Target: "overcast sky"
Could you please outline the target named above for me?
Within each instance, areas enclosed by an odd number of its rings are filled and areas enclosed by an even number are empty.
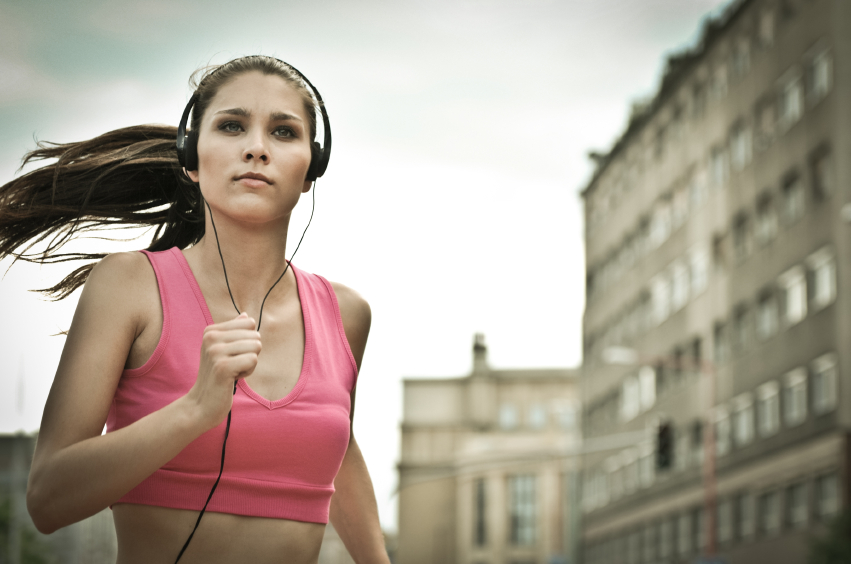
[[[395,530],[395,488],[402,377],[463,376],[470,370],[473,333],[485,332],[491,365],[499,368],[576,366],[580,363],[584,266],[580,190],[592,171],[586,151],[608,148],[625,126],[631,101],[655,92],[666,54],[694,43],[703,18],[727,2],[720,0],[338,0],[258,2],[154,0],[0,1],[0,183],[10,180],[35,139],[62,142],[81,140],[120,127],[142,123],[176,124],[190,92],[186,79],[196,67],[248,54],[271,54],[292,63],[309,77],[326,100],[334,135],[333,154],[327,174],[318,183],[316,216],[295,261],[300,267],[353,286],[372,303],[373,327],[360,378],[355,431],[375,482],[383,526]],[[65,338],[49,336],[69,326],[77,295],[59,304],[43,302],[25,290],[55,284],[70,268],[39,268],[17,264],[0,282],[0,354],[0,432],[36,429]],[[310,201],[303,201],[291,226],[300,233],[306,223]],[[143,240],[108,246],[109,250],[135,250],[148,244]]]

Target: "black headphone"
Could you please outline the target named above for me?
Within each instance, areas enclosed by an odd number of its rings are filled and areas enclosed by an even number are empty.
[[[330,159],[332,141],[329,118],[319,91],[312,84],[298,69],[279,59],[275,59],[288,67],[298,75],[311,89],[322,115],[324,137],[322,147],[316,140],[311,140],[311,161],[306,177],[306,181],[314,181],[325,173]],[[197,90],[191,97],[184,110],[178,128],[176,140],[176,149],[179,163],[187,170],[193,171],[198,169],[198,155],[197,150],[198,132],[193,130],[186,132],[190,112],[200,96]]]

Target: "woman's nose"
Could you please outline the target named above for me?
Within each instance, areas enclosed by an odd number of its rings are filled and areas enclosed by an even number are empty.
[[[260,135],[254,135],[249,137],[248,145],[246,147],[243,152],[243,161],[248,162],[254,160],[258,160],[265,164],[269,162],[270,156],[268,149]]]

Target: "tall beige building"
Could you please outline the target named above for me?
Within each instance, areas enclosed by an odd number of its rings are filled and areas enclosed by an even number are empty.
[[[731,3],[720,17],[708,22],[697,47],[670,57],[659,92],[652,100],[636,106],[626,130],[607,154],[594,154],[598,169],[584,191],[586,225],[587,303],[584,320],[583,413],[585,439],[645,429],[647,439],[619,452],[589,454],[583,459],[582,562],[589,564],[638,564],[691,562],[714,546],[728,564],[805,563],[809,539],[848,502],[851,412],[851,104],[851,3],[846,0],[744,0]]]
[[[474,367],[471,374],[457,379],[405,379],[399,483],[399,519],[397,564],[544,564],[565,562],[572,541],[571,532],[576,526],[575,511],[571,513],[571,498],[576,500],[570,478],[576,476],[575,453],[579,443],[577,371],[562,369],[495,370],[488,367],[483,336],[477,335],[474,347]]]

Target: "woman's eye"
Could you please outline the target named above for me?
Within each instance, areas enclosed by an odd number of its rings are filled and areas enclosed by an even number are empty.
[[[226,122],[219,125],[219,129],[226,132],[238,132],[242,130],[241,125],[237,122]]]
[[[275,129],[274,132],[275,135],[281,137],[296,137],[294,130],[290,127],[282,126]]]

